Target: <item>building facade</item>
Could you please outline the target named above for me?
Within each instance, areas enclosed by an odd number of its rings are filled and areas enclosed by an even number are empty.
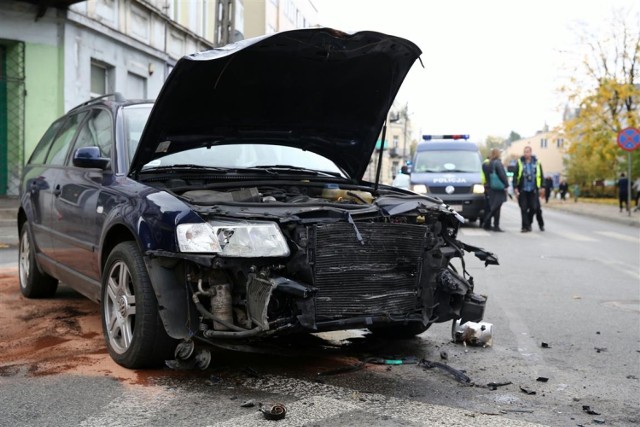
[[[71,108],[91,98],[118,91],[128,98],[155,98],[176,61],[185,54],[220,46],[242,38],[244,18],[244,8],[242,0],[87,0],[50,0],[45,2],[10,0],[0,0],[0,195],[17,195],[22,167],[41,136],[53,120]]]
[[[316,27],[318,24],[318,12],[311,0],[244,0],[244,32],[245,38],[252,38],[262,35],[266,35],[289,30]]]

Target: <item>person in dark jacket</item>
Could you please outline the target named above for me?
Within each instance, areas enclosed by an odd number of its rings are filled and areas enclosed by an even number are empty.
[[[545,193],[544,195],[545,199],[545,203],[548,203],[550,197],[553,189],[553,180],[551,176],[547,176],[544,181],[544,187]]]
[[[500,159],[500,150],[496,148],[491,150],[488,163],[483,163],[483,172],[489,193],[489,210],[485,215],[483,223],[483,229],[499,232],[504,231],[499,227],[501,206],[507,199],[507,190],[509,186],[509,182],[503,165]],[[502,184],[502,189],[494,188],[491,181],[491,175],[494,171],[497,175],[499,180]],[[493,217],[493,227],[490,225]]]
[[[522,225],[521,232],[530,232],[534,214],[536,215],[541,232],[544,231],[544,224],[538,195],[542,180],[543,174],[542,165],[532,153],[531,146],[524,147],[524,155],[518,160],[514,177],[514,191],[518,201],[521,211],[521,217]]]
[[[628,188],[629,182],[624,172],[620,174],[620,178],[617,184],[618,188],[619,202],[620,212],[624,211],[623,210],[623,203],[626,207],[625,210],[629,212]]]
[[[563,201],[565,201],[567,192],[568,192],[569,188],[568,183],[567,184],[566,180],[562,180],[559,185],[559,190],[562,202]]]

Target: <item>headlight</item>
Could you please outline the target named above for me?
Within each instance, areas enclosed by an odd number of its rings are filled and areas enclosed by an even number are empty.
[[[480,184],[474,184],[473,187],[473,193],[476,194],[483,194],[485,191],[484,186]]]
[[[417,184],[412,186],[412,191],[414,191],[416,193],[422,194],[426,194],[428,191],[426,185],[422,184]]]
[[[202,253],[217,253],[222,256],[233,257],[284,257],[290,254],[288,246],[279,228],[275,223],[265,222],[248,222],[214,221],[210,223],[184,224],[178,225],[176,230],[179,247],[181,252]]]

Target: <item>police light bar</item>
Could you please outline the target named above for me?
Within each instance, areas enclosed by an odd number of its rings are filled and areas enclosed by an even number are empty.
[[[422,135],[422,139],[426,141],[437,139],[448,139],[457,140],[462,139],[467,140],[469,139],[469,135],[458,134],[456,135]]]

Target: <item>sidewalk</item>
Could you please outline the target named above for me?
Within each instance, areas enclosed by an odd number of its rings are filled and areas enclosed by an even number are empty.
[[[634,211],[635,207],[632,200],[631,212],[630,214],[626,211],[620,212],[618,204],[614,205],[589,202],[589,199],[578,199],[577,203],[572,199],[564,201],[553,199],[546,203],[542,202],[542,209],[552,209],[561,210],[574,213],[579,215],[583,215],[636,227],[640,227],[640,210]]]

